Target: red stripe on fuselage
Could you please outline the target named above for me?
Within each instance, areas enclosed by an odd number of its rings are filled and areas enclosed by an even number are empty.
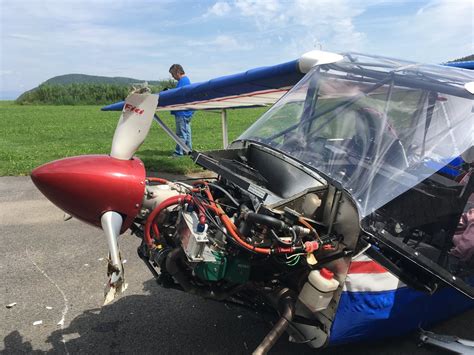
[[[348,274],[366,274],[385,273],[389,271],[382,266],[374,261],[353,261],[350,266],[348,272]]]

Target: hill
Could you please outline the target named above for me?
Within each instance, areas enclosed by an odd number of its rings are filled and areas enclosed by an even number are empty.
[[[474,54],[473,54],[460,58],[452,60],[451,62],[455,62],[470,61],[474,61]]]
[[[21,104],[39,104],[62,105],[83,105],[106,104],[123,100],[128,94],[132,85],[145,82],[143,80],[124,77],[113,77],[97,76],[81,74],[68,74],[51,78],[32,90],[25,92],[16,99],[16,103]],[[152,92],[159,92],[163,90],[175,87],[175,80],[165,80],[147,81]]]
[[[136,79],[132,78],[124,77],[114,77],[98,76],[82,74],[65,74],[67,75],[62,75],[51,78],[45,81],[43,84],[58,85],[64,85],[76,83],[101,84],[105,84],[130,85],[136,83],[142,83],[146,81],[151,85],[158,85],[165,80],[156,81]]]

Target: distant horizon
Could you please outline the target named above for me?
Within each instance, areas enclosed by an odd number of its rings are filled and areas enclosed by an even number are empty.
[[[0,66],[0,99],[13,98],[49,79],[64,73],[85,73],[102,76],[158,79],[167,77],[170,64],[181,63],[193,83],[262,66],[271,65],[292,60],[313,49],[341,52],[354,51],[434,64],[466,56],[474,52],[473,43],[474,2],[465,0],[266,0],[205,0],[201,1],[137,0],[133,2],[126,0],[72,0],[68,1],[52,0],[2,0],[0,15],[0,48],[2,55]]]
[[[15,100],[24,93],[34,89],[48,81],[54,78],[71,75],[82,75],[94,77],[115,78],[123,78],[136,80],[138,84],[138,82],[145,82],[143,81],[151,82],[156,81],[167,80],[167,78],[163,79],[155,79],[153,80],[134,78],[126,76],[114,76],[96,75],[81,73],[69,73],[67,74],[60,74],[47,79],[36,86],[30,89],[24,91],[16,92],[12,91],[10,92],[0,91],[0,101],[10,101]]]
[[[22,93],[22,92],[18,94],[11,93],[10,95],[9,93],[5,94],[0,92],[0,101],[15,101]]]
[[[10,92],[0,91],[0,101],[12,101],[16,100],[19,96],[25,92],[33,89],[44,83],[49,80],[58,77],[70,75],[83,75],[96,77],[115,78],[122,78],[133,79],[138,81],[147,81],[149,82],[154,81],[167,80],[170,78],[156,79],[143,79],[133,78],[129,76],[115,76],[97,75],[82,73],[70,73],[66,74],[59,74],[47,79],[36,86],[30,89],[24,91],[16,92],[12,91]],[[449,59],[439,64],[445,63],[451,61],[458,60],[465,57],[472,56],[472,54],[467,54],[467,55],[456,58]],[[232,74],[236,74],[234,73],[229,73],[224,75]],[[278,64],[277,62],[273,64]],[[212,79],[211,77],[207,79]],[[247,68],[250,69],[252,68]]]

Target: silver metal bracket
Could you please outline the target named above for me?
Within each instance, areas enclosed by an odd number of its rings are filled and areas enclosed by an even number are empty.
[[[462,339],[455,336],[437,334],[432,332],[421,330],[420,333],[420,339],[424,344],[428,344],[440,347],[451,351],[456,353],[463,354],[474,354],[474,341],[465,339]]]

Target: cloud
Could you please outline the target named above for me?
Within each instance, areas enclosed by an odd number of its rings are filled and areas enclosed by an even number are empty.
[[[246,50],[253,49],[251,48],[253,47],[248,44],[244,44],[240,42],[235,38],[227,35],[220,35],[215,38],[214,44],[222,48],[224,48],[228,50]]]
[[[41,39],[37,36],[36,36],[25,34],[18,33],[14,33],[9,35],[8,36],[15,39],[17,39],[29,41],[38,41]]]
[[[419,52],[433,48],[439,48],[438,55],[434,56],[432,60],[441,61],[448,55],[460,56],[474,52],[474,3],[471,1],[453,1],[446,0],[442,1],[434,1],[417,13],[410,22],[412,26],[405,26],[400,34],[406,39],[412,38],[414,47],[417,47]],[[415,34],[418,38],[413,38]]]
[[[205,15],[206,16],[210,16],[214,15],[215,16],[224,16],[229,14],[231,10],[231,6],[226,2],[216,2],[214,5],[209,8]]]
[[[404,0],[367,0],[363,1],[337,0],[295,0],[290,2],[283,0],[235,0],[231,5],[231,13],[236,21],[249,23],[245,30],[238,33],[239,37],[254,48],[265,48],[276,57],[278,51],[291,58],[314,48],[332,51],[357,51],[432,62],[441,62],[449,58],[454,58],[472,53],[474,48],[474,5],[473,1],[455,0],[427,0],[416,2]]]
[[[296,0],[290,3],[285,1],[273,0],[262,1],[252,0],[236,0],[235,5],[241,16],[246,17],[254,22],[260,32],[267,33],[271,31],[279,41],[287,43],[287,51],[300,53],[318,46],[334,48],[360,49],[365,38],[364,34],[356,29],[353,22],[354,18],[363,13],[373,2],[363,3],[345,0],[321,0],[317,1],[307,0]]]
[[[219,35],[214,38],[210,38],[206,40],[189,40],[186,44],[192,47],[201,47],[201,50],[213,52],[217,51],[221,52],[223,51],[227,52],[232,51],[244,51],[252,49],[250,45],[238,40],[230,35]]]
[[[0,76],[10,75],[14,73],[12,70],[2,70],[4,69],[0,70]]]
[[[283,3],[278,0],[268,0],[264,1],[252,0],[236,0],[235,5],[236,9],[239,10],[241,15],[249,17],[252,17],[260,28],[267,28],[270,24],[279,25],[283,24],[287,18],[285,14],[292,5]]]
[[[439,63],[474,53],[474,3],[470,1],[436,0],[428,3],[411,13],[378,24],[377,28],[371,32],[368,39],[371,44],[367,46],[368,51],[396,57],[403,57],[417,61],[432,63]]]
[[[90,74],[150,78],[150,65],[157,57],[157,53],[164,53],[169,56],[176,55],[181,51],[175,44],[179,41],[175,35],[164,30],[157,30],[161,19],[170,18],[165,2],[135,2],[132,7],[128,1],[53,1],[9,1],[2,3],[0,18],[2,29],[0,36],[2,56],[1,69],[14,67],[16,75],[1,80],[4,87],[14,90],[24,87],[31,88],[53,76],[74,72]],[[159,69],[160,63],[153,68],[153,77],[158,78],[167,76],[167,64],[163,64],[163,75],[159,76],[155,69]]]
[[[473,2],[466,0],[320,0],[215,0],[178,2],[170,0],[153,1],[147,0],[71,0],[67,1],[51,0],[1,0],[2,4],[0,14],[1,71],[12,70],[15,75],[2,75],[2,84],[6,89],[17,90],[22,84],[28,89],[53,76],[72,72],[103,75],[136,77],[140,79],[167,78],[169,65],[175,62],[182,63],[195,81],[206,80],[219,75],[229,74],[255,67],[289,61],[316,47],[331,51],[358,51],[430,62],[439,62],[473,53]]]

